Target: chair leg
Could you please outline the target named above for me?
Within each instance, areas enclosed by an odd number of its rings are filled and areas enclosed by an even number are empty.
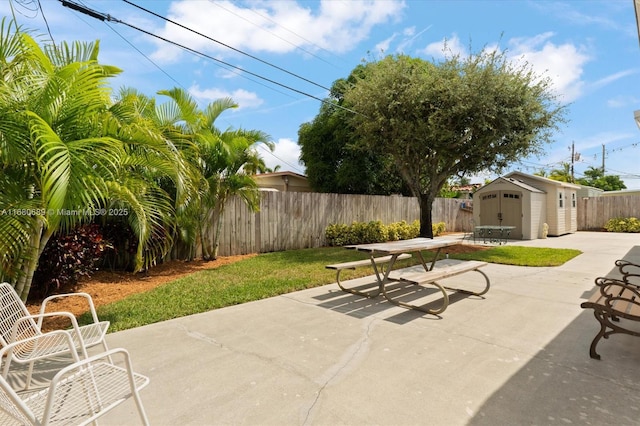
[[[34,367],[35,361],[31,361],[29,364],[26,381],[24,390],[28,390],[30,386],[32,376]]]
[[[133,395],[132,395],[134,399],[142,422],[145,426],[149,426],[150,424],[144,408],[138,391],[134,386],[133,391]]]

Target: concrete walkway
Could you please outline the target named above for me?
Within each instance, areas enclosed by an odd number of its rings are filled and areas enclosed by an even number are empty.
[[[584,254],[557,268],[530,268],[489,264],[484,270],[491,278],[492,288],[483,298],[452,294],[450,307],[439,317],[399,308],[379,298],[371,300],[344,293],[334,284],[111,334],[107,337],[110,346],[128,348],[136,370],[151,377],[151,383],[141,394],[152,425],[542,425],[553,424],[640,425],[640,339],[617,334],[599,344],[602,361],[589,359],[588,348],[599,327],[592,314],[579,308],[593,288],[594,278],[608,273],[622,256],[640,242],[637,235],[581,232],[560,237],[513,243],[517,245],[581,249]],[[134,424],[138,421],[132,400],[101,420],[101,424]],[[404,297],[423,297],[417,291]]]

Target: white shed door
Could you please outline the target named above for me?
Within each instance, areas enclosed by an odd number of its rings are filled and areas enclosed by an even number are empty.
[[[514,239],[522,239],[522,193],[514,191],[496,191],[486,193],[481,196],[480,225],[491,225],[514,226],[516,227],[511,233],[510,237]]]

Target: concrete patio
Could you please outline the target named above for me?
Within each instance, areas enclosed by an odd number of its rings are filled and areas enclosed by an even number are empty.
[[[581,232],[549,239],[513,242],[508,244],[579,249],[585,253],[557,268],[529,268],[490,264],[483,270],[490,276],[492,288],[483,298],[453,294],[450,305],[440,318],[394,306],[380,297],[372,300],[345,293],[333,284],[108,335],[109,346],[129,349],[136,370],[151,377],[151,383],[141,394],[152,425],[538,425],[555,424],[640,425],[640,339],[617,334],[599,344],[602,361],[589,359],[588,348],[599,327],[591,313],[579,308],[594,287],[594,278],[607,274],[624,254],[640,242],[637,235]],[[102,424],[138,424],[138,420],[132,400],[100,420]]]

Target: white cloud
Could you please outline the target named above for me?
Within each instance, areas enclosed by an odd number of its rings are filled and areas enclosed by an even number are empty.
[[[294,141],[288,138],[281,138],[276,142],[274,151],[270,152],[268,148],[260,147],[260,153],[264,160],[267,167],[273,169],[279,165],[280,167],[279,171],[292,171],[296,173],[304,174],[305,167],[299,162],[300,152],[300,146]]]
[[[346,52],[368,37],[373,27],[397,18],[405,5],[403,1],[397,0],[382,1],[368,0],[342,2],[327,0],[321,1],[319,9],[315,11],[301,3],[290,1],[262,1],[250,3],[252,7],[243,7],[241,3],[226,0],[213,2],[181,0],[173,2],[168,13],[168,18],[205,35],[242,51],[257,52],[287,53],[295,50],[297,46],[309,50],[325,49],[335,52]],[[230,49],[168,22],[163,29],[159,31],[160,35],[195,50],[208,53],[233,53]],[[158,49],[153,56],[156,60],[177,61],[180,55],[175,49],[158,44]]]
[[[507,53],[509,59],[522,64],[527,63],[538,76],[551,78],[553,89],[564,103],[573,101],[582,95],[585,89],[585,83],[582,78],[585,64],[592,59],[587,53],[587,48],[569,43],[555,44],[550,39],[555,35],[549,31],[532,37],[524,38],[513,38],[508,41],[509,49]],[[470,55],[468,50],[463,44],[455,33],[450,38],[431,43],[424,49],[419,52],[440,59],[457,55],[463,56]],[[601,80],[600,84],[603,85],[629,74],[630,69]],[[484,51],[500,50],[498,44],[484,46]]]
[[[189,93],[196,98],[206,103],[209,103],[218,99],[228,97],[232,98],[235,103],[238,104],[238,110],[245,108],[255,108],[263,104],[265,102],[254,92],[250,92],[243,89],[238,89],[231,92],[217,88],[201,89],[198,85],[194,85],[189,88]]]
[[[640,98],[634,96],[628,95],[619,95],[606,101],[607,102],[607,106],[611,108],[616,108],[637,107],[640,102]]]
[[[387,54],[389,50],[390,46],[393,41],[397,36],[397,34],[393,34],[392,36],[380,42],[375,45],[375,53],[380,53]]]
[[[628,69],[612,74],[600,79],[593,83],[593,88],[600,88],[604,86],[608,85],[618,80],[638,73],[638,69]]]
[[[553,84],[553,88],[563,102],[570,102],[580,97],[584,90],[585,84],[582,78],[585,64],[592,59],[586,52],[585,48],[569,43],[557,45],[549,40],[554,36],[550,31],[530,38],[514,38],[509,41],[510,48],[509,55],[513,60],[519,60],[527,62],[536,74],[550,78]]]
[[[461,42],[456,33],[451,38],[445,39],[428,44],[424,49],[418,52],[438,59],[459,55],[464,56],[470,54]]]
[[[576,149],[579,151],[585,151],[589,149],[596,148],[601,148],[603,144],[604,146],[617,142],[629,140],[634,138],[636,134],[627,133],[623,133],[612,131],[606,132],[600,132],[589,137],[586,137],[580,140],[579,143],[576,143]]]

